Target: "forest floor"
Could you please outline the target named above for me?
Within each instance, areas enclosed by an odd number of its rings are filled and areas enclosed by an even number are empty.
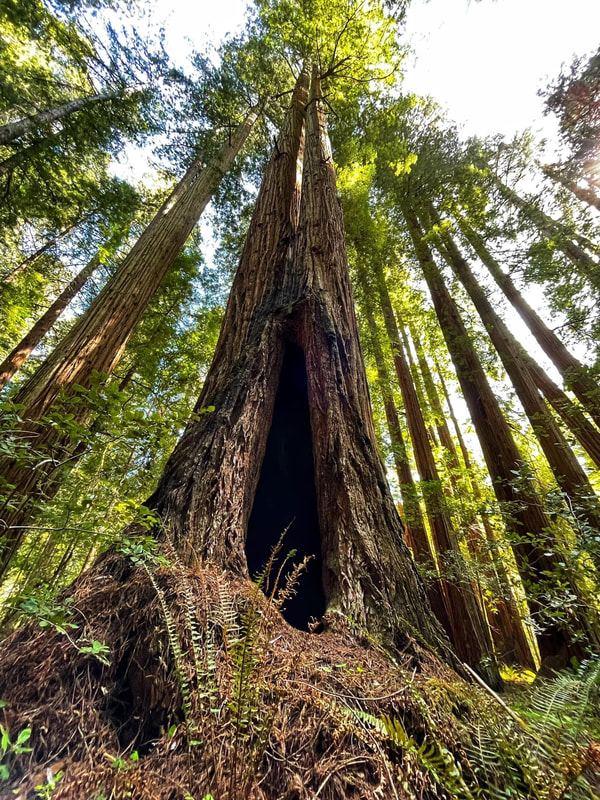
[[[591,799],[600,795],[600,749],[594,736],[600,667],[539,683],[533,690],[514,685],[505,695],[520,711],[507,711],[492,694],[462,678],[411,639],[393,655],[339,614],[325,619],[325,626],[310,634],[290,627],[278,612],[286,591],[269,599],[255,585],[211,569],[193,570],[163,559],[153,563],[111,555],[83,575],[73,586],[67,622],[44,628],[32,622],[15,632],[0,648],[3,670],[0,677],[6,773],[1,798],[91,799],[146,798],[156,800],[237,800],[255,798],[286,800],[399,798],[535,798],[539,800]]]

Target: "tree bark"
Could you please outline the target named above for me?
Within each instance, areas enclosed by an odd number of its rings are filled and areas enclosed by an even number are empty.
[[[593,259],[578,245],[572,239],[561,224],[521,197],[513,190],[498,180],[496,184],[502,196],[517,208],[535,225],[545,238],[553,240],[558,248],[567,256],[575,267],[597,288],[600,284],[600,265]]]
[[[440,252],[462,284],[476,308],[517,394],[557,483],[578,513],[578,517],[584,520],[596,530],[600,530],[600,507],[587,475],[569,446],[548,407],[539,392],[522,356],[522,348],[516,341],[501,318],[494,310],[484,291],[450,235],[443,229],[438,212],[432,204],[428,204],[427,214],[438,232],[437,245]]]
[[[564,174],[550,165],[542,166],[542,171],[553,180],[559,183],[572,192],[577,199],[595,208],[600,211],[600,197],[591,189],[587,189],[580,186],[576,181],[569,178]]]
[[[454,493],[458,488],[457,475],[460,470],[460,465],[456,448],[450,432],[432,374],[424,354],[423,348],[414,328],[409,324],[410,336],[415,346],[418,363],[429,405],[433,412],[440,442],[447,454],[445,460]]]
[[[442,276],[425,241],[415,212],[407,199],[402,199],[400,207],[431,295],[435,310],[458,377],[459,382],[480,442],[496,495],[505,515],[505,523],[510,535],[518,566],[524,585],[534,590],[548,581],[547,576],[556,573],[559,559],[556,542],[548,531],[549,523],[538,497],[530,487],[527,479],[516,483],[523,470],[523,461],[468,335],[457,308],[447,289]],[[578,618],[570,621],[568,627],[560,627],[552,622],[538,634],[538,642],[542,658],[560,658],[567,664],[571,654],[582,653],[571,637],[587,632],[585,621]],[[543,617],[545,608],[530,591],[529,596],[530,607],[535,617]]]
[[[487,610],[495,645],[502,658],[529,668],[535,671],[537,667],[531,643],[526,634],[523,622],[503,558],[498,546],[498,539],[484,511],[482,511],[481,518],[486,540],[485,548],[478,548],[478,556],[482,560],[490,578],[494,578],[501,589],[494,597],[494,607]],[[469,476],[472,492],[478,502],[482,501],[482,494],[460,426],[456,417],[449,393],[442,374],[436,361],[437,373],[443,394],[459,445],[464,464]],[[493,574],[489,575],[489,567]]]
[[[0,127],[0,145],[6,145],[34,129],[60,120],[86,107],[115,97],[117,92],[105,92],[86,97],[78,98],[56,107],[10,123]]]
[[[435,551],[442,565],[442,576],[447,562],[455,559],[460,569],[461,559],[460,548],[445,508],[445,499],[416,390],[403,347],[383,272],[379,268],[375,276],[385,324],[393,355],[396,373],[401,391],[416,464],[422,482],[423,494]],[[452,639],[461,658],[482,672],[482,659],[488,659],[487,680],[497,685],[500,681],[495,665],[489,660],[493,654],[491,639],[470,582],[463,578],[459,584],[442,578],[442,586],[446,608],[452,632]],[[428,546],[423,542],[416,551],[426,554]]]
[[[0,462],[0,479],[13,488],[0,512],[4,529],[4,549],[0,556],[0,576],[4,572],[22,537],[23,526],[33,513],[36,501],[54,495],[58,487],[57,467],[71,460],[78,443],[57,442],[55,429],[43,424],[42,419],[60,396],[64,398],[74,384],[88,388],[93,374],[110,374],[120,359],[131,334],[220,182],[247,138],[262,108],[262,104],[250,112],[229,143],[225,144],[213,161],[203,168],[199,160],[194,163],[172,192],[115,273],[85,313],[78,319],[62,341],[32,376],[20,388],[13,400],[25,407],[21,415],[25,419],[23,435],[35,441],[36,449],[45,456],[39,468],[25,467],[12,458]],[[78,421],[85,421],[86,407],[82,404],[75,409]]]
[[[378,336],[378,328],[366,285],[364,295],[365,311],[371,335],[370,339],[377,370],[379,387],[381,391],[397,474],[402,495],[404,513],[405,533],[406,540],[414,554],[416,561],[430,571],[437,569],[437,563],[429,541],[408,456],[402,435],[402,431],[390,384],[390,378],[385,359]],[[438,579],[430,579],[426,584],[427,595],[435,615],[444,628],[449,637],[453,640],[453,632],[446,609],[442,588]]]
[[[460,228],[469,243],[507,298],[520,315],[540,346],[553,363],[565,381],[565,385],[571,389],[599,426],[600,424],[600,390],[596,381],[588,372],[586,368],[574,355],[570,353],[558,336],[548,327],[522,296],[514,284],[510,276],[505,273],[490,252],[481,238],[460,214],[454,215]]]
[[[196,414],[173,453],[149,505],[161,516],[184,560],[211,563],[247,577],[249,557],[255,558],[265,531],[248,530],[286,352],[301,350],[305,368],[322,559],[321,581],[329,620],[341,613],[394,647],[405,644],[408,630],[416,630],[426,643],[451,659],[446,641],[429,609],[425,594],[403,539],[403,531],[378,454],[349,281],[342,218],[318,85],[315,80],[307,109],[306,152],[300,193],[296,174],[306,100],[307,72],[301,73],[281,135],[267,167],[229,299],[215,355],[195,411],[214,405],[214,413]],[[299,556],[307,555],[299,541]]]
[[[0,389],[4,388],[28,359],[33,351],[52,327],[69,304],[83,287],[100,264],[100,256],[96,253],[87,264],[70,282],[42,316],[37,321],[19,343],[4,360],[0,365]]]

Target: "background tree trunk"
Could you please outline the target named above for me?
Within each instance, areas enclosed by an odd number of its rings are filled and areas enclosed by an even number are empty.
[[[34,469],[13,459],[4,459],[0,464],[0,476],[4,483],[13,487],[0,513],[4,523],[4,549],[0,557],[0,576],[4,571],[22,539],[23,526],[32,514],[36,500],[54,495],[59,485],[57,467],[71,459],[78,442],[58,440],[56,430],[40,422],[60,396],[67,394],[74,383],[88,389],[93,373],[110,374],[120,359],[130,335],[188,237],[202,212],[248,136],[262,108],[262,104],[250,112],[229,143],[225,144],[212,162],[203,168],[197,160],[181,180],[115,273],[89,308],[75,323],[62,341],[32,376],[20,388],[13,400],[25,407],[21,415],[25,419],[23,435],[35,442],[36,449],[46,455],[43,464]],[[76,408],[78,422],[86,421],[85,404]]]
[[[539,499],[529,487],[527,480],[516,483],[523,468],[523,462],[454,302],[451,297],[425,240],[417,217],[409,201],[402,201],[401,210],[432,297],[433,304],[479,439],[497,498],[503,510],[520,574],[525,585],[534,589],[556,571],[559,559],[557,544],[549,532],[549,521],[544,513]],[[562,658],[567,664],[571,654],[583,654],[571,636],[587,632],[585,621],[573,618],[565,628],[551,624],[537,636],[541,657]],[[544,608],[530,591],[529,600],[532,613],[536,616],[543,616]]]
[[[13,122],[0,127],[0,145],[6,145],[30,131],[40,127],[60,120],[88,106],[113,98],[118,94],[114,92],[106,92],[73,100],[59,106]]]
[[[458,214],[457,221],[460,229],[471,246],[503,292],[526,324],[540,346],[553,363],[565,381],[565,385],[571,389],[599,426],[600,424],[600,392],[597,382],[588,372],[583,364],[573,355],[568,350],[560,339],[543,321],[532,307],[524,299],[514,284],[510,276],[504,272],[479,235],[473,230],[462,216]]]
[[[521,354],[521,349],[504,322],[494,310],[484,291],[450,235],[443,230],[437,210],[429,203],[428,215],[438,231],[438,245],[441,255],[445,258],[464,287],[478,312],[516,392],[558,485],[577,511],[578,516],[594,528],[600,531],[600,508],[594,491],[585,472],[569,446],[548,407],[540,394]]]
[[[70,282],[42,316],[37,321],[19,343],[4,360],[0,365],[0,390],[9,382],[28,359],[33,351],[42,340],[69,304],[83,287],[100,264],[100,256],[96,253],[87,264]]]

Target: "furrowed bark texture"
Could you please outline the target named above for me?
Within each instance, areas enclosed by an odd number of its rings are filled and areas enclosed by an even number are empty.
[[[403,529],[388,488],[376,446],[367,385],[359,344],[345,251],[343,223],[317,80],[307,110],[305,157],[300,195],[296,171],[307,97],[308,73],[303,71],[293,95],[292,104],[264,178],[228,304],[219,343],[196,409],[214,404],[215,412],[203,414],[191,423],[172,456],[150,505],[158,512],[185,559],[207,561],[246,576],[245,538],[274,407],[284,349],[290,342],[302,349],[306,364],[318,515],[323,559],[323,581],[328,613],[340,612],[396,647],[412,632],[451,661],[448,643],[430,611],[425,593],[403,540]]]
[[[378,336],[377,325],[372,306],[365,287],[365,310],[371,334],[371,341],[386,418],[400,489],[402,494],[406,540],[414,554],[416,560],[429,570],[437,569],[436,559],[430,545],[408,456],[402,435],[402,430],[391,387],[388,369]],[[453,639],[452,629],[445,605],[441,583],[436,579],[430,579],[426,589],[427,595],[435,615],[450,638]]]
[[[251,131],[261,109],[257,107],[250,112],[229,143],[224,146],[214,160],[204,168],[196,161],[173,191],[118,269],[86,312],[75,323],[69,332],[48,358],[16,394],[12,400],[25,406],[22,416],[26,421],[23,433],[31,438],[38,450],[48,453],[43,465],[34,470],[6,458],[0,465],[0,479],[14,487],[9,498],[11,505],[0,509],[0,517],[3,521],[5,544],[0,560],[0,576],[22,540],[23,526],[33,512],[33,504],[37,498],[51,496],[57,492],[56,465],[65,460],[65,446],[67,456],[76,449],[78,443],[57,442],[55,430],[36,422],[45,415],[61,394],[68,393],[74,383],[87,388],[93,373],[110,374],[117,364],[136,325],[180,251],[205,207]],[[84,407],[81,421],[86,420]]]
[[[505,524],[511,535],[512,544],[520,574],[526,586],[534,587],[545,581],[544,574],[554,574],[559,559],[555,542],[549,532],[549,522],[538,498],[525,480],[518,485],[514,479],[522,472],[523,461],[469,337],[456,305],[450,295],[423,235],[417,216],[408,200],[402,200],[401,209],[433,301],[434,307],[472,420],[479,439],[496,496],[505,515]],[[571,639],[571,632],[581,631],[587,633],[585,623],[577,619],[572,619],[567,630],[553,626],[547,628],[537,636],[541,657],[563,657],[567,662],[570,653],[581,652]],[[534,615],[543,615],[544,609],[530,594],[530,607]]]
[[[509,275],[504,272],[481,238],[460,215],[457,220],[460,229],[479,258],[487,268],[499,287],[524,321],[540,346],[553,363],[563,378],[567,387],[573,392],[598,425],[600,425],[600,390],[597,382],[588,372],[585,366],[568,350],[560,339],[544,322],[522,296]]]
[[[532,648],[532,644],[526,635],[522,619],[504,561],[504,557],[498,546],[498,538],[487,517],[486,511],[482,511],[481,518],[486,541],[485,546],[479,547],[478,556],[485,566],[489,557],[489,577],[497,580],[501,588],[494,600],[494,609],[487,609],[495,645],[502,658],[530,668],[535,671],[537,667]],[[467,471],[473,495],[477,501],[482,502],[482,492],[459,424],[451,400],[447,386],[436,360],[435,363],[437,375],[459,445],[464,465]]]
[[[96,253],[88,263],[70,282],[47,310],[32,327],[19,343],[0,365],[0,390],[6,385],[23,365],[69,304],[83,287],[100,264],[100,257]]]
[[[600,529],[600,507],[587,475],[569,445],[544,400],[541,396],[528,369],[527,362],[521,357],[522,349],[510,332],[506,324],[494,310],[485,292],[478,282],[469,265],[463,257],[451,236],[442,231],[440,218],[435,208],[430,204],[428,210],[431,220],[440,232],[438,244],[441,255],[445,258],[469,295],[490,337],[515,390],[558,485],[578,511],[579,517],[596,529]]]
[[[0,145],[6,145],[34,129],[60,120],[86,107],[116,97],[116,92],[107,92],[76,99],[59,106],[13,122],[0,127]]]
[[[396,319],[383,273],[380,269],[375,276],[385,324],[392,351],[396,373],[402,396],[417,469],[421,479],[426,510],[436,555],[442,564],[449,558],[461,563],[460,549],[456,535],[452,528],[446,508],[444,495],[415,386],[402,344]],[[458,583],[442,578],[441,583],[446,610],[452,632],[452,639],[459,654],[469,664],[482,672],[482,660],[487,660],[486,679],[496,686],[500,681],[495,665],[489,660],[493,652],[491,639],[476,598],[468,579]],[[424,542],[415,543],[415,552],[418,559],[424,558],[430,546]]]

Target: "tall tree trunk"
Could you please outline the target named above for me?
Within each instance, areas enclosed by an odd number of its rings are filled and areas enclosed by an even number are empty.
[[[0,390],[8,383],[27,360],[33,351],[52,327],[69,304],[83,287],[100,264],[100,256],[96,253],[87,264],[70,282],[42,316],[37,321],[19,343],[4,360],[0,365]]]
[[[451,526],[445,506],[445,499],[411,372],[402,345],[396,320],[382,270],[378,269],[375,276],[385,324],[393,355],[396,372],[401,391],[416,464],[422,483],[425,506],[436,553],[442,565],[442,575],[449,559],[461,562],[460,549],[456,535]],[[493,650],[487,627],[469,581],[464,579],[458,585],[444,578],[442,584],[447,613],[452,631],[452,638],[458,653],[468,663],[482,671],[481,661],[485,658],[489,659]],[[492,662],[486,678],[495,684],[499,684],[499,677]],[[426,552],[424,544],[421,549]]]
[[[571,389],[599,426],[600,424],[600,390],[597,382],[589,373],[584,365],[568,350],[560,339],[543,321],[522,296],[509,275],[505,273],[486,246],[482,239],[472,228],[462,215],[456,213],[455,217],[465,237],[507,298],[520,315],[540,346],[553,363],[565,381],[565,385]]]
[[[377,370],[379,387],[381,391],[397,474],[403,501],[405,530],[406,539],[413,552],[417,562],[431,572],[436,569],[436,560],[431,548],[420,506],[418,492],[414,482],[410,463],[402,435],[402,431],[391,388],[389,373],[379,339],[379,332],[367,286],[363,283],[364,293],[364,306],[371,335],[370,339]],[[442,625],[449,637],[453,640],[453,632],[447,612],[441,585],[437,579],[430,579],[426,584],[427,595],[435,615]],[[361,268],[359,273],[365,273]]]
[[[445,460],[454,492],[458,489],[457,476],[460,470],[460,465],[456,448],[449,429],[432,373],[427,362],[422,345],[414,327],[409,323],[410,336],[415,346],[420,373],[422,377],[429,405],[433,412],[440,442],[447,454]]]
[[[318,83],[314,80],[311,101],[307,107],[307,133],[301,193],[297,182],[297,163],[306,99],[307,74],[303,71],[293,95],[292,104],[263,181],[229,299],[219,341],[196,410],[214,404],[215,413],[196,415],[179,442],[149,503],[164,521],[184,559],[206,561],[244,576],[259,570],[285,527],[296,517],[286,536],[285,547],[295,547],[298,557],[314,555],[306,590],[300,584],[298,616],[314,609],[334,620],[338,611],[395,647],[406,641],[407,626],[414,626],[430,645],[447,654],[447,647],[430,610],[403,538],[403,531],[378,454],[349,281],[342,220]],[[311,502],[316,509],[316,522],[309,523],[305,515]],[[297,404],[303,402],[309,428],[304,427]],[[291,452],[284,464],[280,454]]]
[[[450,234],[443,229],[438,212],[432,204],[428,204],[427,213],[438,232],[437,244],[440,252],[461,282],[475,306],[518,396],[557,483],[568,499],[573,508],[577,510],[579,519],[585,520],[593,528],[600,531],[600,506],[587,475],[563,435],[546,403],[540,394],[521,354],[523,350],[513,337],[505,323],[495,311],[467,262],[463,257]]]
[[[2,716],[28,720],[35,751],[28,755],[31,774],[62,757],[68,763],[61,790],[65,798],[90,796],[90,782],[81,780],[81,764],[94,781],[91,792],[112,791],[114,768],[95,777],[106,752],[125,752],[134,747],[158,765],[145,786],[156,787],[170,768],[186,770],[154,795],[182,794],[195,772],[191,790],[200,798],[212,790],[233,800],[250,795],[259,781],[270,797],[290,796],[314,766],[314,757],[288,771],[283,764],[280,782],[262,783],[271,766],[254,746],[255,727],[259,748],[271,730],[271,711],[283,706],[278,686],[285,687],[300,716],[314,719],[315,735],[329,737],[328,721],[322,722],[323,691],[301,692],[315,667],[311,656],[324,646],[369,657],[380,671],[389,665],[391,681],[400,674],[378,644],[391,649],[406,667],[429,661],[431,672],[440,666],[422,649],[425,645],[458,666],[439,624],[435,621],[408,549],[377,449],[345,254],[344,227],[317,83],[308,108],[304,73],[266,171],[229,301],[219,342],[196,410],[214,405],[214,412],[193,415],[149,503],[161,518],[154,532],[163,539],[169,559],[136,562],[124,554],[109,552],[72,586],[74,612],[82,625],[67,637],[31,624],[19,631],[1,651],[0,695],[7,702]],[[281,534],[273,513],[302,514],[307,497],[316,512],[316,538],[308,543],[296,522],[289,528],[286,549],[298,537],[299,557],[314,551],[321,561],[307,590],[304,576],[298,587],[299,612],[311,610],[315,591],[322,593],[324,638],[292,632],[277,616],[275,604],[262,603],[247,576]],[[243,691],[258,707],[249,729],[231,707]],[[373,796],[383,787],[393,789],[396,775],[382,767],[383,780],[368,774],[361,785]],[[304,115],[308,115],[305,165],[300,193],[295,176]],[[101,662],[81,647],[99,636],[109,650],[110,660]],[[326,791],[329,798],[355,788],[350,773]],[[273,692],[261,692],[272,664],[280,679]],[[236,630],[254,612],[259,629]],[[196,730],[202,731],[203,746],[188,745]],[[250,777],[240,776],[243,756],[248,758]],[[385,701],[386,685],[379,714],[397,707]],[[354,736],[346,751],[357,761]],[[217,720],[205,738],[204,720]],[[112,794],[130,789],[128,777]],[[249,747],[237,746],[248,730]],[[286,694],[281,719],[289,719]],[[200,563],[194,571],[179,562]],[[307,752],[303,741],[292,754]],[[369,741],[358,754],[373,750]]]
[[[4,572],[22,537],[23,526],[33,512],[36,500],[54,495],[58,487],[58,467],[65,461],[65,441],[57,443],[55,429],[40,422],[60,396],[64,398],[75,383],[88,389],[93,373],[110,374],[120,359],[131,334],[220,182],[247,138],[262,108],[262,104],[249,113],[229,143],[225,144],[213,161],[203,168],[199,160],[195,162],[170,195],[110,280],[84,314],[78,319],[62,341],[32,376],[22,386],[13,399],[25,407],[21,415],[25,420],[23,435],[34,440],[38,451],[45,454],[44,463],[35,469],[8,458],[0,463],[0,479],[13,488],[0,512],[5,528],[4,549],[0,557],[0,576]],[[78,444],[70,441],[66,447],[67,459],[72,463],[72,453]],[[81,405],[74,410],[85,420],[85,407]]]
[[[498,539],[487,517],[486,511],[481,511],[481,518],[486,540],[485,548],[479,548],[478,555],[484,563],[485,568],[491,567],[493,578],[502,589],[494,595],[494,608],[487,610],[491,620],[491,627],[495,645],[503,658],[534,670],[537,666],[531,643],[525,632],[523,621],[503,557],[498,546]],[[471,489],[476,500],[481,504],[482,494],[460,426],[458,422],[444,378],[436,362],[437,375],[459,445],[464,464],[470,479]]]
[[[595,208],[600,211],[600,197],[593,190],[582,187],[574,180],[569,178],[563,173],[552,166],[547,165],[542,167],[542,171],[553,180],[559,183],[572,192],[577,199]]]
[[[405,354],[412,379],[417,396],[418,402],[424,417],[427,416],[430,421],[427,425],[427,431],[429,439],[433,447],[439,448],[442,441],[438,438],[439,432],[436,422],[425,386],[422,374],[417,364],[414,359],[406,329],[403,325],[398,325],[398,332],[402,341],[404,354]]]
[[[23,272],[28,265],[32,263],[38,258],[53,247],[56,243],[62,239],[78,226],[91,216],[91,212],[78,218],[74,222],[51,237],[46,243],[8,272],[0,280],[2,284],[9,283],[15,280],[16,277]]]
[[[6,145],[30,131],[40,127],[60,120],[88,106],[114,98],[118,93],[111,91],[75,99],[59,106],[10,123],[0,127],[0,145]]]
[[[600,431],[591,423],[578,404],[572,401],[558,385],[554,383],[545,370],[532,358],[524,353],[524,359],[536,385],[567,427],[573,434],[596,466],[600,468]]]
[[[426,241],[414,210],[407,199],[403,199],[400,206],[433,301],[434,307],[480,442],[496,495],[506,515],[505,522],[511,537],[517,563],[524,585],[535,588],[544,585],[556,571],[560,560],[556,543],[548,530],[550,525],[539,500],[526,479],[517,486],[516,477],[522,473],[523,461],[462,321],[457,307],[450,295]],[[585,621],[578,618],[570,620],[568,626],[560,627],[552,621],[537,637],[542,658],[561,658],[567,664],[571,654],[582,654],[581,649],[572,638],[580,633],[587,633]],[[546,608],[530,595],[530,606],[534,616],[543,618]]]
[[[513,190],[498,180],[496,184],[502,196],[522,212],[538,229],[545,238],[553,240],[558,248],[569,258],[572,263],[597,289],[600,285],[600,265],[585,252],[572,238],[562,225],[535,206],[520,196]]]

